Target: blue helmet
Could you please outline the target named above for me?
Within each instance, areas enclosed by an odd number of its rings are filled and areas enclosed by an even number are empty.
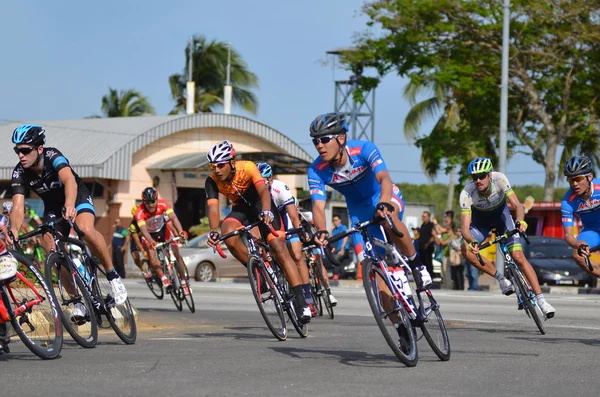
[[[261,173],[262,177],[267,178],[271,178],[273,174],[271,166],[267,163],[257,163],[256,165]]]
[[[489,173],[493,170],[493,166],[491,160],[487,158],[480,157],[472,161],[471,162],[468,167],[468,174],[472,175],[475,174]]]
[[[12,140],[13,144],[22,144],[43,145],[45,142],[45,131],[40,125],[34,124],[24,124],[15,129],[13,133]]]

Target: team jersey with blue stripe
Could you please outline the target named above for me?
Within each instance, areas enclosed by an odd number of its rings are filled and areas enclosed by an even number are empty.
[[[346,199],[349,208],[365,205],[372,206],[379,202],[381,190],[381,186],[375,177],[378,172],[387,170],[385,163],[376,145],[368,141],[350,140],[345,147],[349,160],[341,169],[334,168],[331,164],[318,158],[308,170],[308,180],[312,200],[326,200],[325,185],[329,186],[341,193]]]
[[[24,169],[20,163],[14,168],[11,185],[13,194],[25,194],[28,188],[32,190],[43,200],[45,207],[61,208],[64,204],[65,200],[64,187],[57,173],[64,167],[70,167],[69,162],[58,149],[50,147],[44,147],[41,160],[43,165],[41,176],[31,169]],[[83,188],[88,192],[78,175],[72,170],[79,190]]]
[[[575,225],[574,215],[577,215],[580,219],[585,230],[593,230],[600,231],[600,179],[594,178],[591,183],[591,188],[592,194],[589,201],[584,200],[570,189],[568,190],[563,198],[561,206],[563,228]]]

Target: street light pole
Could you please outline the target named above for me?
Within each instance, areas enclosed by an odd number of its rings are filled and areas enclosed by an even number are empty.
[[[507,170],[507,129],[508,107],[508,87],[509,67],[508,60],[509,56],[510,14],[510,0],[503,0],[503,29],[502,52],[501,90],[500,129],[499,156],[499,161],[498,168],[499,172],[506,174]],[[497,247],[496,254],[496,269],[500,274],[504,274],[504,261],[499,247]]]

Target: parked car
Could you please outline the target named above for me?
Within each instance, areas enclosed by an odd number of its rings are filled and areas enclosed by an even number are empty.
[[[541,236],[529,236],[530,244],[523,244],[524,252],[535,271],[539,281],[540,285],[552,286],[553,285],[569,285],[585,287],[595,287],[597,281],[596,277],[585,272],[576,264],[572,257],[572,249],[564,240],[560,238]]]
[[[207,282],[214,278],[227,277],[242,278],[247,276],[247,271],[245,267],[238,262],[228,250],[224,242],[220,245],[227,258],[222,258],[207,245],[207,238],[208,234],[204,234],[189,240],[187,247],[180,248],[182,257],[187,267],[189,275],[197,281]]]

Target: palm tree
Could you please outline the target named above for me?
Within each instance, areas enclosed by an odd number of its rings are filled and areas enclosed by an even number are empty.
[[[205,36],[194,36],[192,40],[193,80],[196,86],[195,101],[196,111],[203,112],[212,112],[218,106],[223,105],[224,87],[226,80],[228,53],[228,43],[213,40],[208,42]],[[232,87],[232,102],[251,113],[256,114],[259,99],[249,89],[258,87],[258,77],[250,71],[239,53],[232,48],[231,55],[230,83]],[[170,114],[184,113],[186,108],[186,91],[187,69],[181,74],[175,74],[169,77],[169,81],[172,97],[175,102],[175,106]],[[186,68],[189,61],[189,46],[185,48],[186,59]]]
[[[149,102],[148,98],[142,95],[139,91],[131,89],[118,91],[115,89],[109,87],[109,93],[103,96],[101,108],[103,116],[92,116],[92,118],[109,117],[133,117],[150,115],[154,115],[155,111],[153,107]]]
[[[440,138],[448,132],[457,130],[461,122],[460,109],[456,101],[453,101],[448,94],[449,90],[440,85],[435,83],[431,86],[424,85],[413,80],[411,80],[404,89],[404,97],[411,103],[412,107],[406,117],[404,125],[405,138],[409,141],[416,139],[419,133],[419,129],[423,121],[427,118],[437,117],[443,108],[443,113],[442,113],[430,134],[432,137],[440,135]],[[458,159],[454,159],[450,156],[446,160],[451,166],[449,172],[449,182],[447,204],[447,209],[451,209],[454,195],[454,187],[456,171],[456,165],[461,161]],[[422,148],[421,161],[421,165],[424,171],[427,176],[433,178],[437,172],[437,165],[432,163],[436,157],[431,155],[426,148]],[[433,96],[417,103],[417,95],[425,90],[429,90],[433,92]]]

